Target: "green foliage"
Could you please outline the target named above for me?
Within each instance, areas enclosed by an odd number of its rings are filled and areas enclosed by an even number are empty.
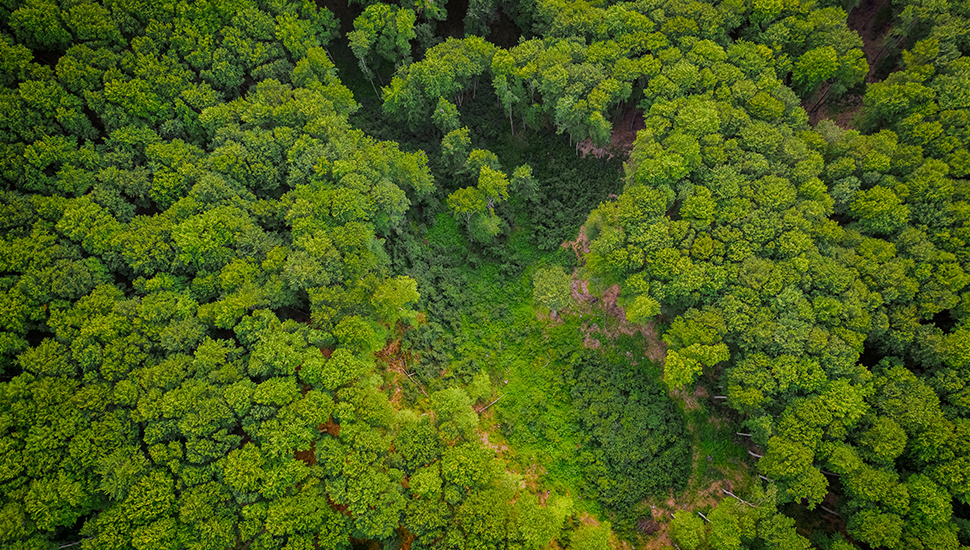
[[[460,125],[459,113],[455,105],[443,98],[440,98],[432,116],[432,120],[441,132],[446,136],[459,129]],[[466,136],[465,142],[465,147],[468,145]],[[444,143],[442,148],[445,149]]]
[[[910,213],[908,207],[902,204],[900,200],[893,191],[880,186],[876,186],[866,191],[858,193],[855,200],[851,204],[851,213],[859,219],[862,229],[870,234],[881,236],[893,234],[908,222]]]
[[[380,318],[386,321],[392,326],[400,319],[405,319],[412,323],[415,316],[415,312],[405,309],[407,305],[417,302],[420,296],[417,290],[417,284],[412,278],[402,276],[394,279],[385,280],[377,289],[371,298],[371,302],[374,306]]]
[[[466,392],[459,388],[450,388],[433,393],[432,398],[432,406],[437,415],[436,424],[444,437],[450,441],[462,439],[467,440],[474,440],[474,436],[478,423],[477,416],[471,407],[472,403],[471,399]]]
[[[563,309],[572,303],[571,286],[571,278],[559,265],[537,269],[533,275],[533,302],[545,308],[552,310],[555,316],[555,311]]]
[[[401,8],[395,9],[385,4],[377,3],[368,6],[361,15],[354,20],[354,30],[346,34],[352,51],[359,61],[361,70],[368,76],[372,72],[367,61],[376,56],[393,63],[402,61],[409,62],[411,49],[410,42],[416,35],[414,28],[416,16],[413,10]]]
[[[823,122],[812,129],[799,101],[859,91],[869,69],[857,34],[846,27],[846,5],[778,1],[638,4],[553,0],[449,5],[335,7],[352,31],[340,38],[335,15],[311,2],[60,2],[29,0],[0,7],[0,397],[0,542],[4,547],[177,548],[341,548],[369,544],[484,548],[609,548],[611,527],[566,522],[574,511],[607,512],[625,534],[642,498],[685,486],[690,453],[683,424],[636,338],[605,342],[603,352],[579,351],[593,326],[568,315],[537,323],[534,305],[560,311],[571,303],[569,271],[577,262],[596,287],[619,284],[627,321],[643,325],[662,314],[668,351],[662,376],[669,388],[716,384],[752,433],[770,488],[750,487],[756,508],[722,500],[705,524],[679,513],[672,530],[679,546],[808,548],[778,505],[814,507],[834,491],[849,536],[870,547],[955,548],[966,541],[970,424],[967,336],[970,207],[967,198],[970,67],[965,9],[945,3],[896,2],[888,59],[902,59],[901,68],[867,87],[858,131]],[[580,146],[609,147],[632,107],[644,118],[621,179],[620,159],[579,158]],[[713,458],[702,479],[742,450],[729,441],[731,428],[695,420],[697,452]],[[514,474],[544,468],[538,487],[584,497],[541,500]],[[380,101],[345,88],[392,71]],[[510,468],[481,443],[482,430],[508,439]],[[563,248],[584,221],[590,251],[582,259]]]
[[[603,523],[599,525],[582,524],[571,534],[569,550],[607,550],[612,548],[609,523]]]
[[[838,67],[838,54],[830,45],[809,50],[799,57],[795,64],[792,77],[795,84],[803,96],[810,96],[816,92],[820,84],[836,74]]]
[[[681,512],[674,517],[670,527],[672,539],[680,546],[688,550],[693,550],[697,548],[704,539],[705,531],[704,521],[698,515],[687,512]]]

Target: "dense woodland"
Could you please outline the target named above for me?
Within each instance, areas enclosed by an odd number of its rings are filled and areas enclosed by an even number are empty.
[[[307,0],[0,0],[0,547],[15,549],[611,549],[957,549],[970,547],[970,92],[970,3],[898,0],[866,7],[884,30],[877,64],[847,20],[852,0],[498,0],[314,2]],[[806,110],[822,105],[859,111],[811,125]],[[639,129],[629,145],[615,137]]]

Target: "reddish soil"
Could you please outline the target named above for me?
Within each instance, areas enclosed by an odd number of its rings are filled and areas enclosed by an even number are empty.
[[[427,392],[410,371],[410,366],[416,361],[409,351],[402,351],[400,337],[386,343],[384,348],[375,354],[375,358],[379,364],[383,365],[385,369],[385,383],[380,389],[386,393],[390,391],[389,400],[391,405],[397,409],[401,407],[403,396],[403,386],[408,383],[415,384],[420,392],[427,396]],[[423,322],[423,317],[419,317],[419,322]],[[399,330],[398,335],[402,334]]]
[[[317,461],[315,454],[315,443],[312,443],[310,449],[302,451],[297,451],[294,458],[303,462],[308,466],[313,466]]]
[[[709,393],[705,387],[698,385],[691,393],[688,388],[674,389],[669,390],[670,395],[676,399],[682,399],[684,403],[684,408],[686,412],[689,412],[700,408],[699,400],[705,400],[709,397]]]
[[[503,452],[508,451],[509,448],[508,445],[500,443],[494,443],[490,441],[489,437],[489,433],[485,431],[481,431],[480,435],[480,439],[484,447],[490,448],[495,451],[497,456],[501,457]]]
[[[599,318],[598,312],[606,313],[610,318],[609,327],[600,327],[597,322],[584,323],[583,328],[585,335],[584,347],[597,349],[602,338],[612,340],[621,334],[631,335],[640,332],[647,341],[647,348],[643,350],[645,355],[654,362],[662,363],[666,355],[666,344],[661,341],[655,330],[655,322],[639,325],[627,321],[624,308],[618,305],[620,290],[619,285],[614,285],[606,290],[601,297],[596,296],[589,291],[589,281],[578,278],[578,269],[573,273],[572,291],[581,315],[593,314],[594,318]]]
[[[587,138],[577,144],[577,149],[584,157],[591,155],[597,158],[612,158],[617,155],[628,156],[633,147],[637,132],[645,127],[641,111],[634,104],[625,106],[622,118],[613,125],[610,145],[600,148],[594,147],[591,140]]]
[[[400,527],[395,530],[401,537],[401,543],[400,550],[410,550],[413,543],[415,539],[414,535],[404,527]]]
[[[655,321],[642,326],[627,322],[624,308],[617,305],[621,289],[618,284],[606,289],[602,296],[596,296],[589,290],[589,282],[579,276],[580,269],[574,271],[571,286],[572,296],[576,304],[573,309],[581,316],[590,315],[595,319],[604,313],[610,318],[609,327],[601,327],[595,322],[584,323],[582,329],[585,333],[584,346],[593,350],[599,347],[603,338],[613,340],[620,334],[631,335],[639,331],[645,338],[648,344],[643,353],[654,362],[661,363],[666,355],[666,345],[660,339],[655,330]],[[589,251],[589,241],[585,232],[585,227],[581,227],[575,240],[564,242],[561,247],[570,249],[575,253],[581,264],[585,262],[585,256]]]
[[[318,425],[318,430],[323,433],[327,433],[333,437],[339,437],[340,425],[335,422],[332,417],[325,423]]]
[[[875,82],[875,72],[877,63],[888,50],[884,43],[886,36],[891,29],[890,21],[877,20],[877,16],[888,4],[890,0],[863,0],[860,4],[851,10],[847,21],[849,28],[856,31],[863,40],[863,49],[870,67],[866,82]]]
[[[588,238],[585,233],[585,226],[581,226],[576,240],[564,242],[561,246],[563,248],[567,248],[572,250],[580,262],[584,262],[585,254],[589,254],[589,247],[590,243]],[[573,297],[578,299],[575,288]]]

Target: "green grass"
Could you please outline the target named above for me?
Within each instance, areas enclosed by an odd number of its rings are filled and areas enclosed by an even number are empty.
[[[523,469],[529,469],[535,462],[547,470],[542,483],[549,489],[579,498],[579,488],[583,481],[581,468],[576,459],[579,442],[578,426],[573,414],[568,377],[572,369],[571,354],[562,352],[580,348],[582,344],[578,324],[572,319],[547,331],[540,330],[541,321],[528,319],[529,326],[520,325],[515,328],[527,330],[529,336],[512,350],[499,390],[505,396],[496,409],[496,417],[504,434],[515,452],[512,461]],[[531,317],[531,307],[527,314]]]
[[[694,478],[698,484],[704,486],[723,477],[723,472],[732,470],[743,464],[747,455],[745,449],[735,442],[736,436],[731,422],[726,419],[719,419],[711,414],[705,406],[688,413],[688,420],[692,430],[693,441],[695,450],[699,453],[699,459],[695,465]]]

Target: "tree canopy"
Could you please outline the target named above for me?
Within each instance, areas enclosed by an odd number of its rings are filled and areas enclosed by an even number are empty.
[[[965,4],[899,1],[875,15],[889,28],[883,62],[867,59],[862,38],[848,26],[853,3],[757,0],[597,2],[574,0],[434,2],[195,1],[150,2],[10,0],[0,6],[0,545],[15,549],[309,548],[610,548],[616,535],[639,542],[656,519],[680,548],[962,548],[970,545],[970,186],[970,24]],[[712,509],[653,515],[644,500],[696,490],[704,476],[699,418],[715,410],[698,385],[730,408],[718,409],[756,463],[745,477],[746,500],[727,491]],[[805,108],[848,97],[862,104],[854,120],[811,122]],[[839,529],[811,533],[805,518],[823,506],[839,518]]]

